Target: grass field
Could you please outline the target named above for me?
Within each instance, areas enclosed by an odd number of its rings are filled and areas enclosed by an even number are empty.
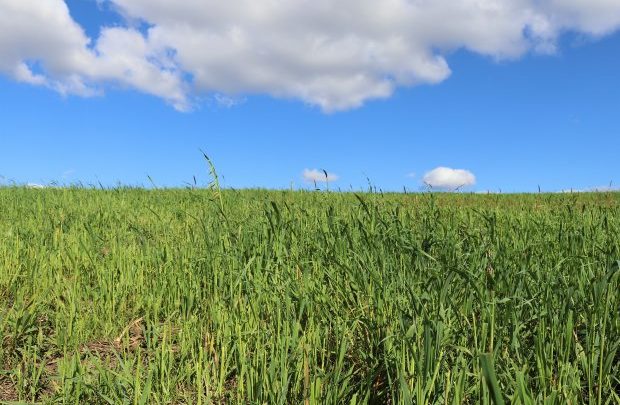
[[[0,401],[98,404],[219,403],[276,404],[492,404],[620,404],[620,193],[509,195],[440,194],[365,194],[313,192],[113,189],[33,189],[0,188]]]

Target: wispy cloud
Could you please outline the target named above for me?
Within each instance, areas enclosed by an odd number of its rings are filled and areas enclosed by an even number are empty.
[[[617,187],[612,185],[609,185],[605,186],[599,186],[588,188],[582,189],[584,188],[576,189],[564,189],[559,192],[563,193],[571,193],[604,192],[613,192],[620,191],[620,187]]]
[[[228,108],[231,108],[242,104],[246,102],[246,97],[235,97],[229,96],[222,94],[216,93],[213,97],[217,105]]]

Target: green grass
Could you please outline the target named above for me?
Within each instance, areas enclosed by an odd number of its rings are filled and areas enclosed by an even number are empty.
[[[313,192],[112,189],[108,190],[0,188],[0,401],[103,404],[214,403],[282,404],[362,404],[366,403],[419,404],[620,404],[620,193],[553,195],[348,194]]]

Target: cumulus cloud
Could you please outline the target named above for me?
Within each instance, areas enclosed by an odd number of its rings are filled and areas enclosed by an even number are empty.
[[[338,180],[340,178],[336,174],[330,173],[323,170],[313,169],[305,169],[302,174],[302,178],[307,182],[333,182]]]
[[[180,110],[191,109],[193,101],[206,95],[225,100],[238,100],[249,94],[266,94],[279,98],[298,99],[329,112],[359,107],[368,100],[389,97],[397,87],[438,83],[448,78],[451,72],[445,57],[451,52],[462,48],[497,59],[517,58],[528,52],[554,52],[560,33],[572,31],[596,37],[610,33],[620,28],[620,2],[616,0],[265,0],[185,0],[100,0],[113,3],[127,20],[126,27],[103,27],[99,38],[88,38],[82,29],[71,17],[64,0],[0,0],[0,72],[22,82],[50,87],[64,94],[96,95],[109,85],[131,88],[160,97]],[[144,31],[134,29],[136,20],[150,27]]]
[[[71,18],[68,7],[63,0],[0,0],[0,72],[22,82],[49,87],[63,94],[90,96],[101,94],[104,85],[119,85],[161,97],[180,110],[189,108],[187,85],[182,78],[182,73],[172,61],[172,51],[154,44],[134,29],[121,27],[103,28],[96,42],[87,37],[81,27]]]
[[[438,167],[426,173],[423,178],[423,182],[434,189],[447,190],[455,190],[464,187],[475,185],[476,181],[474,174],[467,170],[461,169],[454,169],[446,167]]]

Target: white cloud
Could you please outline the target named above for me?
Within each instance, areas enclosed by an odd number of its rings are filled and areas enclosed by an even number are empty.
[[[616,192],[620,191],[620,188],[612,186],[613,185],[610,185],[606,186],[601,186],[593,187],[585,189],[563,189],[559,191],[562,193],[578,193],[599,192]]]
[[[610,187],[605,186],[601,187],[595,187],[589,190],[592,192],[613,192],[620,191],[620,189],[615,187]]]
[[[302,178],[307,182],[333,182],[338,180],[340,177],[335,174],[316,169],[305,169],[302,174]]]
[[[63,94],[74,94],[82,96],[90,96],[101,94],[103,85],[109,84],[132,88],[161,97],[180,110],[189,108],[187,85],[181,78],[182,74],[171,61],[171,50],[155,45],[136,30],[129,28],[103,28],[95,44],[87,37],[82,29],[71,17],[64,0],[0,0],[0,72],[22,82],[49,87]]]
[[[46,186],[41,184],[35,183],[27,183],[26,187],[32,189],[42,189],[46,188]]]
[[[474,174],[467,170],[459,169],[454,169],[446,167],[438,167],[426,173],[423,178],[423,182],[434,189],[447,190],[455,190],[460,188],[474,185],[476,181]]]
[[[132,88],[162,98],[179,110],[190,109],[195,99],[216,95],[222,100],[237,100],[248,94],[266,94],[280,98],[298,99],[329,112],[358,107],[368,100],[389,97],[398,86],[439,83],[451,74],[445,57],[449,52],[462,48],[497,59],[517,58],[528,52],[553,52],[561,32],[573,31],[596,37],[610,33],[620,28],[620,0],[227,0],[110,0],[127,19],[127,27],[102,27],[99,38],[89,38],[71,17],[63,0],[0,0],[0,72],[22,82],[49,87],[64,94],[97,95],[110,85]],[[133,28],[136,21],[147,22],[150,28],[143,33]]]

